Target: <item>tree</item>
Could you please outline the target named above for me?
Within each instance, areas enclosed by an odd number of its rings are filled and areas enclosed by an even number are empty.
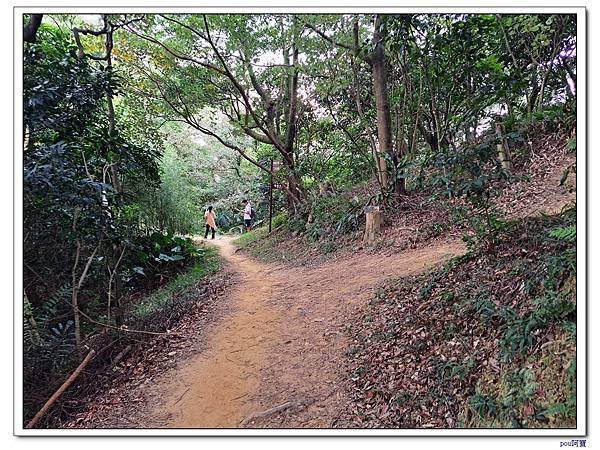
[[[297,133],[298,111],[299,46],[300,32],[297,19],[292,16],[279,16],[276,21],[268,16],[159,15],[146,18],[143,29],[139,24],[131,24],[126,29],[154,47],[150,49],[153,58],[146,64],[135,64],[139,71],[152,82],[156,91],[155,98],[164,102],[171,119],[184,121],[197,130],[216,139],[222,144],[238,152],[242,157],[266,172],[271,171],[268,167],[252,157],[248,149],[242,148],[214,131],[210,124],[197,121],[196,114],[207,106],[216,106],[240,131],[258,142],[272,145],[280,155],[286,168],[288,182],[286,188],[290,208],[295,211],[304,198],[304,191],[296,170],[295,146]],[[145,95],[152,96],[151,90],[147,90]],[[138,42],[138,49],[145,50]]]
[[[36,38],[37,32],[42,22],[43,14],[31,14],[30,17],[23,30],[23,41],[30,43],[36,43]]]
[[[551,83],[555,84],[556,77],[560,80],[558,84],[563,92],[569,92],[565,73],[571,80],[575,81],[576,76],[573,72],[571,64],[575,57],[575,46],[576,18],[572,15],[495,15],[504,46],[505,62],[512,77],[518,81],[513,84],[515,88],[522,87],[525,92],[526,115],[530,117],[535,110],[543,107],[544,103],[550,100],[546,95],[548,83],[553,79]]]
[[[347,43],[347,37],[342,35],[341,40],[328,35],[313,24],[305,22],[307,27],[335,46],[348,52],[353,59],[352,61],[353,67],[356,61],[367,62],[371,69],[373,79],[372,84],[376,110],[376,125],[378,140],[378,147],[373,146],[374,159],[378,174],[378,179],[384,192],[388,184],[388,171],[385,157],[386,153],[395,168],[399,159],[392,145],[391,116],[387,88],[387,71],[385,51],[385,41],[386,37],[384,16],[376,14],[374,20],[371,42],[371,50],[367,49],[361,43],[360,21],[358,15],[353,18],[351,44]],[[395,193],[400,194],[405,193],[404,180],[396,177],[395,170],[391,184]],[[361,101],[359,95],[360,89],[358,85],[356,72],[354,73],[357,108],[359,114],[364,115]]]

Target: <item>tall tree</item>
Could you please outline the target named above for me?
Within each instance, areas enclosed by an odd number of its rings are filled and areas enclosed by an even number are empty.
[[[352,35],[350,39],[343,29],[339,37],[329,35],[323,31],[316,25],[307,20],[305,25],[331,44],[348,52],[354,61],[366,62],[370,67],[372,78],[372,89],[376,111],[376,126],[378,141],[377,149],[374,153],[374,159],[378,172],[378,179],[384,191],[390,183],[395,194],[405,194],[404,179],[398,178],[395,173],[395,168],[398,162],[398,156],[395,151],[392,140],[392,133],[391,114],[388,96],[388,68],[386,63],[385,44],[386,38],[385,17],[377,13],[373,18],[372,24],[373,28],[372,36],[368,45],[363,45],[361,37],[361,29],[359,15],[353,18]],[[391,161],[394,168],[392,181],[389,181],[388,168],[386,157]],[[362,116],[362,105],[360,100],[357,96],[357,110]],[[355,88],[355,95],[359,95],[359,87],[357,82]]]
[[[266,16],[161,15],[148,18],[144,26],[128,26],[129,31],[153,46],[154,62],[136,66],[153,84],[158,91],[158,97],[169,107],[173,120],[182,120],[202,133],[215,138],[224,145],[236,151],[244,158],[266,172],[270,172],[270,167],[253,157],[250,151],[224,136],[219,135],[209,123],[199,121],[196,115],[206,107],[216,108],[223,114],[242,132],[256,141],[273,146],[280,155],[286,169],[287,181],[285,188],[291,209],[295,211],[304,198],[302,183],[296,169],[295,151],[298,117],[300,30],[295,16],[280,16],[278,21]]]

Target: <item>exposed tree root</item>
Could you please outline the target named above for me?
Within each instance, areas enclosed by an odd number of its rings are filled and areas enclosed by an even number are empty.
[[[290,408],[297,407],[307,406],[315,400],[300,400],[298,401],[289,401],[275,407],[259,412],[252,413],[239,423],[239,427],[243,427],[253,420],[269,416],[273,414],[279,413],[284,411]]]

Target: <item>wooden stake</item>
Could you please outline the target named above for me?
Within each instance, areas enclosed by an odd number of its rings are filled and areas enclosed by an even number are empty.
[[[25,427],[28,429],[34,428],[38,423],[46,414],[50,408],[62,395],[70,385],[71,385],[81,372],[87,365],[95,354],[95,350],[90,350],[90,351],[85,358],[68,378],[43,406]]]
[[[381,212],[377,206],[375,207],[369,207],[365,208],[366,220],[366,224],[365,231],[363,239],[363,245],[368,245],[374,242],[376,238],[379,233],[383,223],[383,216]]]

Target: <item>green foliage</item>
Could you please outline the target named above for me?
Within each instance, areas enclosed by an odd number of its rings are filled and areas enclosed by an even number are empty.
[[[475,302],[475,308],[477,312],[481,315],[484,320],[489,323],[497,314],[497,307],[495,303],[488,298],[484,297],[478,297]]]
[[[169,277],[176,275],[203,256],[204,248],[198,248],[196,243],[190,238],[169,234],[154,232],[148,237],[138,238],[134,244],[135,251],[123,264],[123,280],[133,288],[156,276]]]
[[[386,355],[400,353],[399,360],[403,360],[399,346],[405,346],[410,337],[416,335],[419,342],[427,343],[430,356],[428,360],[436,379],[433,389],[439,391],[449,384],[454,392],[446,402],[464,405],[462,425],[470,427],[543,427],[570,424],[575,412],[576,387],[566,369],[574,356],[574,337],[576,333],[576,315],[575,290],[576,260],[574,241],[555,239],[550,231],[573,226],[576,220],[576,212],[570,208],[557,216],[522,219],[500,233],[498,243],[493,249],[476,248],[468,255],[453,260],[443,268],[413,280],[403,279],[395,291],[395,300],[371,303],[385,305],[382,310],[370,312],[375,326],[367,336],[372,339],[398,330],[401,337],[382,348],[373,340],[369,345],[378,348],[377,353],[365,353],[365,359],[374,362],[369,372],[376,374],[381,361],[387,361]],[[432,386],[432,376],[428,373],[418,380],[428,387]],[[430,317],[444,317],[443,326],[436,326]],[[407,371],[410,363],[401,364],[397,372]],[[427,305],[427,309],[414,308],[422,302]],[[397,313],[395,307],[407,305]],[[421,362],[417,360],[414,367],[421,367]],[[462,394],[468,394],[464,404]],[[378,294],[384,299],[391,296]]]
[[[241,248],[246,248],[254,243],[263,239],[268,235],[268,227],[264,226],[263,227],[255,228],[251,232],[246,232],[239,236],[233,243]]]
[[[435,197],[464,199],[466,206],[455,211],[457,219],[471,228],[467,238],[472,252],[497,242],[514,224],[504,221],[492,205],[493,185],[508,178],[496,162],[496,138],[489,128],[501,116],[511,146],[523,141],[519,126],[523,121],[538,120],[547,130],[570,129],[575,121],[575,97],[565,80],[576,71],[576,23],[574,15],[394,14],[377,16],[382,39],[373,43],[374,16],[324,14],[144,15],[126,28],[115,27],[112,66],[100,59],[80,58],[70,28],[74,25],[92,26],[79,17],[54,15],[39,28],[36,44],[24,44],[24,145],[23,159],[25,295],[24,326],[29,388],[36,383],[35,374],[47,374],[38,384],[50,387],[69,367],[73,336],[72,311],[69,300],[76,253],[79,257],[78,273],[90,257],[90,271],[82,286],[80,310],[100,322],[108,315],[104,308],[108,286],[114,286],[119,320],[129,321],[126,305],[136,310],[135,320],[149,320],[179,303],[172,297],[212,270],[210,251],[199,250],[189,237],[203,229],[206,206],[214,206],[220,231],[234,230],[242,224],[242,199],[250,199],[257,213],[255,225],[266,223],[270,176],[247,160],[266,165],[273,159],[284,163],[274,180],[284,185],[300,184],[298,201],[281,189],[274,190],[274,233],[268,237],[264,226],[243,235],[236,243],[245,248],[257,242],[286,240],[285,230],[304,237],[324,253],[336,249],[336,238],[360,229],[365,200],[385,201],[373,182],[379,102],[374,100],[371,54],[379,45],[384,51],[392,146],[384,154],[391,179],[406,181],[408,188],[429,189]],[[525,350],[534,344],[536,331],[558,321],[569,327],[571,313],[564,280],[575,272],[574,250],[568,248],[563,258],[549,259],[533,270],[523,289],[540,299],[531,312],[519,315],[497,305],[483,293],[472,302],[485,322],[505,324],[511,330],[505,337],[507,351]],[[142,291],[154,289],[168,280],[175,284],[137,308],[127,303]],[[85,52],[99,56],[105,49],[105,35],[82,35]],[[577,240],[574,224],[550,231],[552,240],[569,245]],[[450,377],[466,377],[471,368],[457,365],[442,369]],[[84,336],[94,335],[99,327],[84,320]],[[354,29],[358,32],[358,48],[350,52],[343,49],[354,44]],[[109,103],[114,106],[115,128],[108,120]],[[424,297],[435,291],[436,282],[422,288]],[[132,16],[109,15],[113,25]],[[450,305],[456,298],[450,290],[442,300]],[[561,185],[576,168],[575,164],[565,172]],[[576,139],[567,142],[569,151],[576,151]],[[219,43],[211,46],[208,30]],[[432,235],[444,231],[432,224]],[[298,96],[290,94],[297,80]]]
[[[498,407],[493,398],[487,395],[476,394],[471,397],[468,404],[471,409],[480,419],[487,420],[493,420],[498,413]]]
[[[75,347],[73,321],[69,319],[56,318],[69,309],[72,291],[70,285],[63,285],[38,307],[33,307],[27,298],[24,299],[24,333],[23,338],[25,367],[35,364],[39,367],[43,367],[49,372],[61,371],[69,368],[72,363]]]
[[[503,376],[499,384],[501,390],[493,395],[478,392],[469,399],[468,406],[475,415],[474,419],[470,426],[487,427],[515,427],[520,428],[524,426],[519,417],[518,411],[524,406],[531,402],[538,387],[533,372],[528,368],[522,368],[514,371],[510,371]]]
[[[110,133],[106,110],[106,99],[109,95],[116,102],[122,87],[122,79],[115,70],[111,70],[86,58],[79,58],[71,35],[52,25],[44,24],[38,34],[36,43],[24,45],[24,118],[27,147],[23,154],[24,176],[24,226],[26,230],[24,244],[25,273],[26,281],[41,277],[49,284],[25,283],[30,287],[27,293],[32,304],[39,305],[51,293],[53,286],[59,286],[70,281],[76,242],[80,245],[80,259],[85,260],[97,246],[99,256],[92,261],[90,273],[99,288],[108,275],[105,264],[115,264],[113,242],[122,242],[126,248],[130,240],[142,233],[130,223],[132,192],[117,192],[111,170],[113,164],[119,167],[120,177],[132,182],[143,179],[148,187],[157,180],[156,147],[145,148],[129,139],[130,126]],[[122,104],[118,108],[122,110],[126,107]]]
[[[575,225],[567,225],[553,230],[547,233],[549,237],[562,240],[569,246],[558,255],[551,255],[543,259],[535,272],[530,272],[532,286],[527,291],[533,296],[537,290],[538,296],[533,302],[534,308],[522,315],[512,318],[507,324],[507,328],[502,343],[505,358],[511,358],[519,353],[523,353],[534,345],[538,330],[546,328],[553,323],[563,323],[568,328],[572,328],[574,324],[572,315],[576,312],[576,305],[573,297],[574,293],[569,283],[570,279],[576,275],[575,229]],[[563,216],[566,224],[572,223],[575,219],[574,211],[566,211]]]
[[[478,392],[469,399],[468,406],[475,415],[474,419],[470,426],[508,428],[506,427],[520,428],[547,423],[549,418],[553,416],[561,416],[565,418],[576,417],[576,395],[574,373],[575,359],[568,370],[571,393],[565,401],[543,408],[539,402],[545,401],[539,396],[541,385],[534,372],[530,367],[509,369],[503,373],[492,394],[484,394],[480,392],[482,386],[478,386]]]
[[[41,403],[81,358],[75,344],[71,279],[80,277],[89,259],[89,272],[82,280],[78,308],[81,312],[81,334],[84,339],[97,333],[106,317],[106,299],[110,273],[118,267],[111,284],[113,299],[111,306],[123,317],[122,303],[134,290],[160,283],[159,273],[167,276],[180,270],[194,258],[185,244],[172,246],[155,254],[148,247],[155,243],[147,237],[155,230],[135,220],[142,195],[157,188],[161,142],[152,119],[123,93],[123,89],[131,87],[130,80],[115,68],[107,68],[105,63],[78,56],[71,30],[44,23],[38,32],[36,43],[24,45],[24,150],[23,154],[24,228],[24,283],[25,287],[24,318],[24,383],[26,387],[25,405],[28,412],[38,410]],[[109,96],[115,108],[116,129],[111,129],[107,113]],[[138,251],[147,255],[148,263],[136,259]],[[74,269],[77,254],[79,259]]]
[[[346,195],[329,195],[316,198],[312,206],[312,221],[305,225],[306,234],[311,241],[328,240],[340,235],[349,233],[358,229],[362,213],[362,207],[365,203],[356,196],[348,199]]]
[[[61,307],[64,311],[64,306],[69,303],[72,291],[70,284],[65,284],[57,289],[51,296],[38,307],[35,310],[33,316],[38,325],[42,327],[51,322],[57,314]]]
[[[538,383],[535,382],[535,377],[533,371],[529,368],[522,368],[512,372],[510,372],[506,375],[504,383],[506,388],[501,399],[503,407],[513,408],[527,403],[539,387]]]
[[[289,217],[287,213],[283,212],[276,215],[272,218],[272,229],[276,229],[287,225],[289,220]]]
[[[454,362],[452,361],[443,363],[438,370],[440,377],[448,379],[455,377],[463,381],[467,376],[475,367],[477,363],[473,359],[467,358],[463,363]]]
[[[296,216],[294,217],[290,217],[288,220],[287,224],[288,230],[295,234],[297,234],[304,233],[306,230],[307,224],[303,217]]]
[[[548,122],[559,123],[564,119],[565,115],[565,111],[563,105],[555,105],[539,111],[534,112],[534,119],[539,122]]]
[[[108,72],[93,66],[85,59],[79,59],[72,37],[54,26],[43,24],[38,31],[36,44],[26,44],[24,50],[23,98],[24,112],[24,126],[30,131],[32,143],[44,143],[75,139],[87,133],[86,126],[93,124],[94,119],[99,119],[98,108],[101,99],[107,92],[115,92],[118,88],[118,78]]]
[[[553,238],[567,242],[575,242],[577,237],[576,230],[576,225],[558,228],[549,232],[548,235]]]
[[[262,175],[257,168],[227,149],[215,139],[200,136],[188,127],[176,125],[168,125],[169,134],[166,138],[165,150],[160,161],[160,184],[157,189],[149,192],[142,186],[145,191],[138,208],[133,212],[134,220],[145,225],[173,233],[189,234],[202,233],[205,225],[204,212],[208,206],[212,205],[217,215],[216,224],[221,232],[225,232],[243,223],[243,200],[247,198],[251,200],[257,213],[256,221],[261,220],[267,215],[266,190]],[[218,111],[206,110],[202,114],[208,119],[212,117],[219,117]],[[223,124],[224,133],[230,132],[230,128]]]
[[[564,320],[577,310],[573,301],[550,292],[540,299],[534,301],[535,308],[531,311],[522,316],[515,318],[508,326],[502,342],[503,351],[506,357],[511,357],[518,353],[523,353],[528,349],[532,347],[535,341],[538,330],[545,328],[551,323]]]
[[[427,177],[427,182],[434,191],[434,195],[452,198],[463,198],[467,203],[460,203],[452,207],[451,212],[457,222],[467,227],[472,232],[464,237],[471,250],[480,245],[488,248],[495,243],[501,234],[509,230],[515,223],[503,220],[498,208],[494,206],[495,186],[500,182],[510,180],[510,176],[501,166],[496,157],[496,147],[497,139],[495,135],[488,133],[482,137],[481,142],[471,145],[465,145],[460,153],[449,151],[440,152],[423,163],[432,168],[431,174]],[[520,133],[515,132],[507,135],[508,142],[520,141],[523,139]]]
[[[562,328],[568,333],[572,341],[576,342],[577,333],[576,324],[574,321],[563,321],[561,324]]]
[[[173,301],[173,298],[182,292],[195,286],[206,276],[216,273],[221,268],[221,263],[217,251],[212,247],[198,249],[199,258],[193,266],[187,271],[147,296],[140,302],[136,304],[132,312],[133,318],[142,318],[162,310],[168,306],[169,302]]]

